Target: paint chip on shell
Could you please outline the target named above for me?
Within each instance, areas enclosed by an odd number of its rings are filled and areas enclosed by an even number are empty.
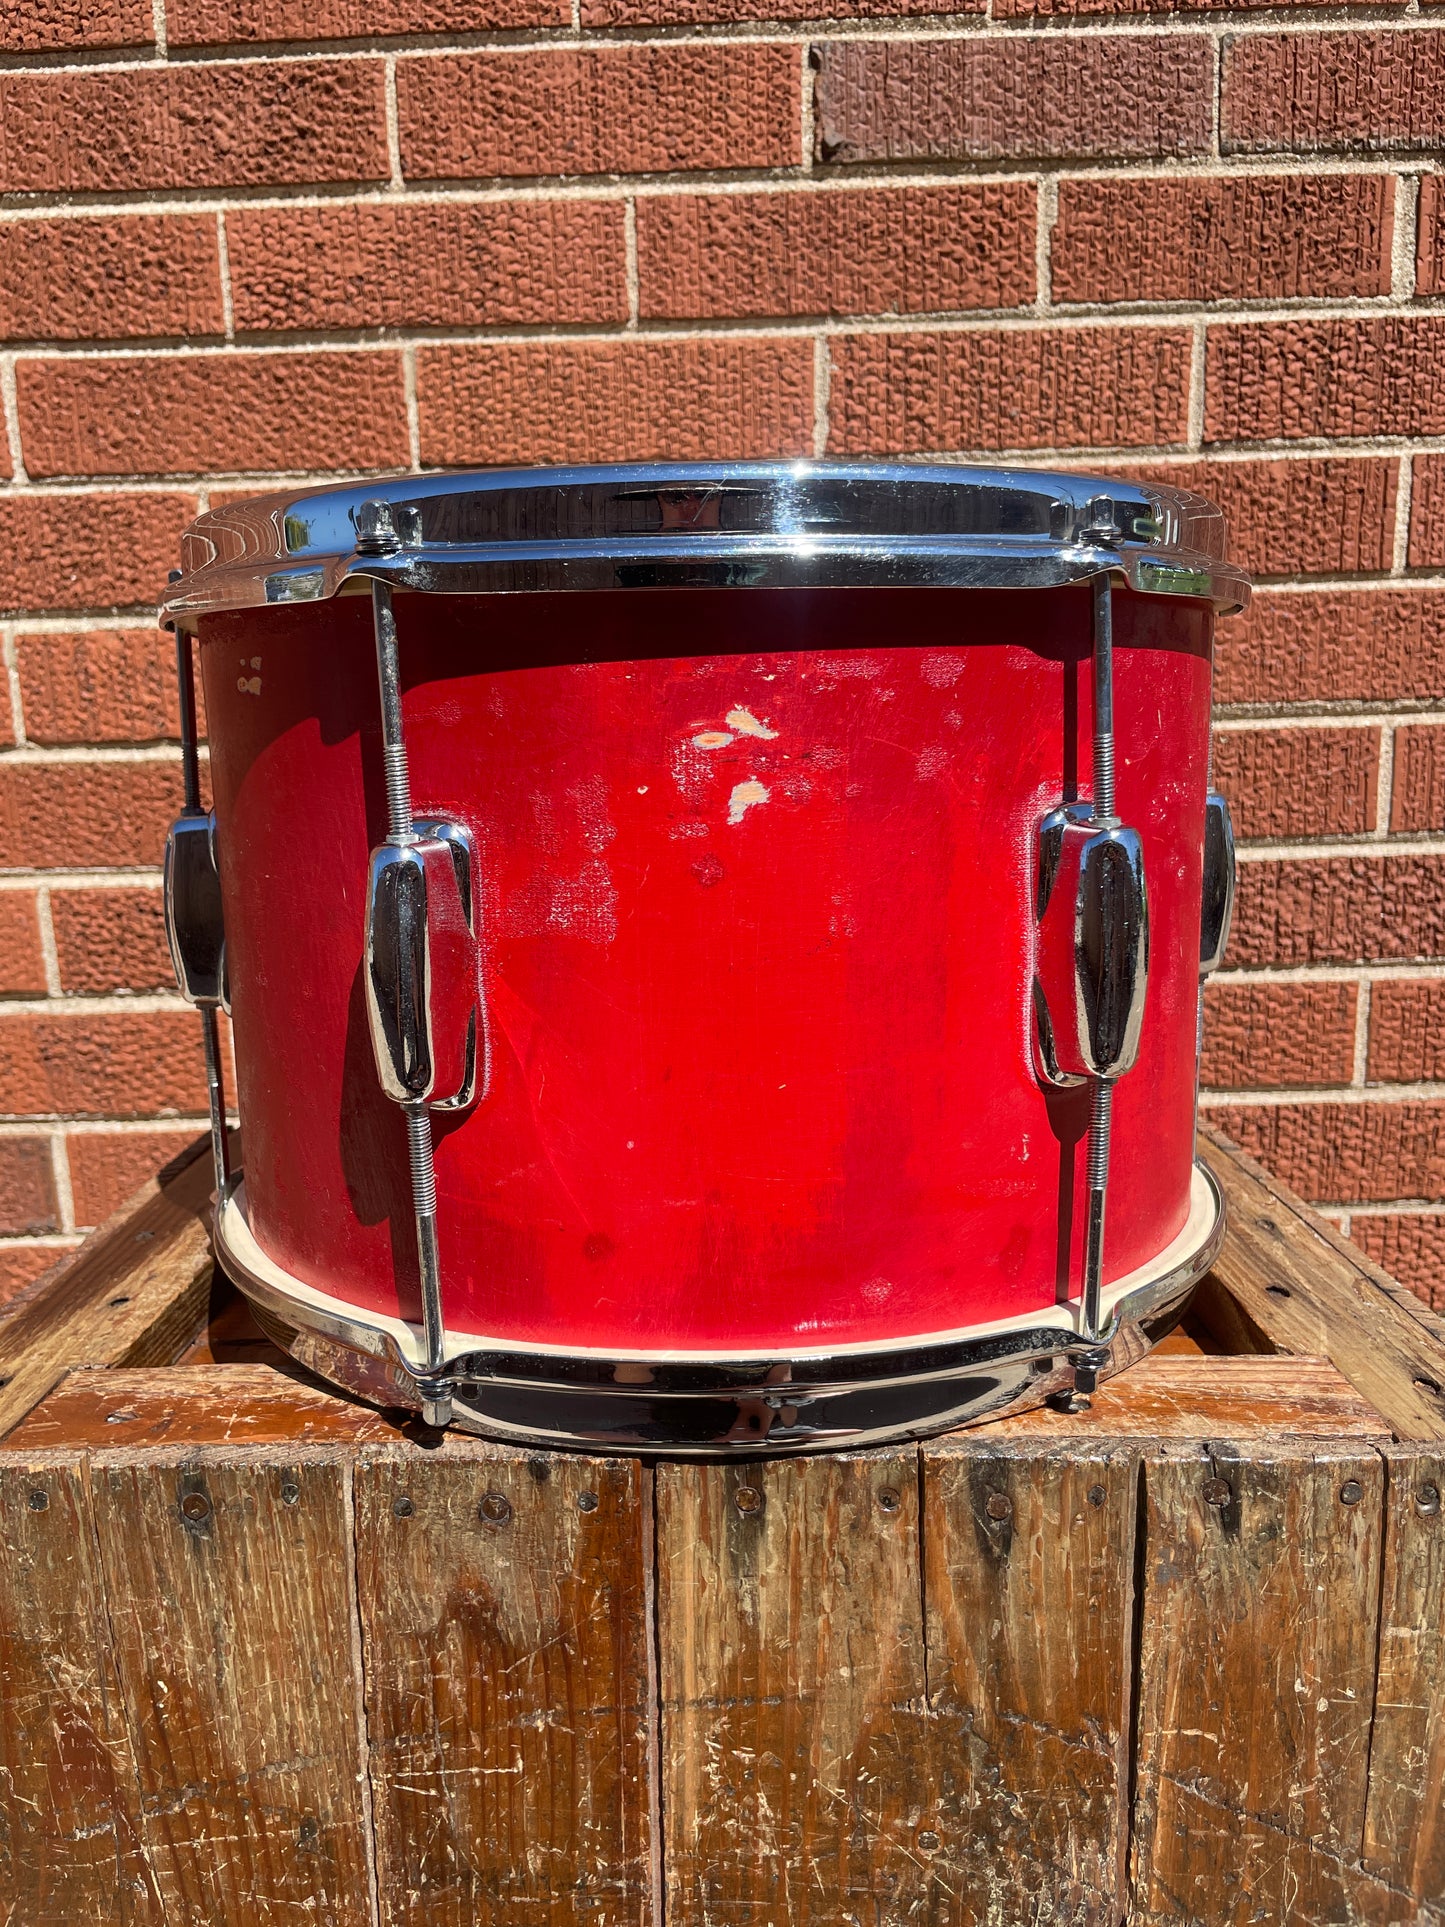
[[[738,734],[766,740],[776,739],[778,732],[757,719],[747,709],[739,707],[728,711],[725,720],[728,728]]]
[[[237,688],[242,693],[249,693],[253,695],[260,695],[262,684],[260,676],[253,676],[248,679],[244,676],[238,679]]]
[[[770,793],[766,786],[755,779],[749,779],[734,786],[730,796],[728,822],[732,825],[740,824],[748,808],[768,801]]]
[[[728,731],[709,730],[694,735],[692,742],[695,747],[702,749],[714,749],[728,745],[735,739]]]

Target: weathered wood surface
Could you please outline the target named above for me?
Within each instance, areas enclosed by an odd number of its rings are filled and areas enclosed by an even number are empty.
[[[364,1448],[357,1466],[356,1556],[365,1660],[380,1918],[404,1927],[654,1927],[653,1782],[649,1741],[651,1629],[650,1476],[636,1462],[536,1455],[451,1438],[431,1453],[405,1445]]]

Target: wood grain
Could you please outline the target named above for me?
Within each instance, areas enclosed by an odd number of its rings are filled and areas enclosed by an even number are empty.
[[[1281,1352],[1329,1358],[1402,1439],[1445,1440],[1445,1342],[1437,1317],[1335,1234],[1309,1208],[1216,1133],[1203,1132],[1199,1146],[1225,1193],[1230,1227],[1213,1275],[1245,1317]]]
[[[124,1927],[160,1927],[161,1908],[140,1835],[138,1790],[127,1728],[114,1670],[86,1468],[80,1457],[0,1463],[0,1918],[19,1927],[72,1927],[81,1922],[118,1922]]]
[[[1408,1917],[1385,1887],[1359,1874],[1373,1693],[1384,1472],[1379,1454],[1336,1443],[1255,1442],[1166,1447],[1146,1461],[1133,1879],[1139,1920],[1231,1923],[1385,1921]],[[1228,1503],[1208,1503],[1208,1481],[1223,1481]]]
[[[314,1454],[305,1457],[190,1454],[162,1467],[153,1454],[92,1461],[93,1505],[120,1689],[136,1754],[142,1800],[141,1830],[167,1921],[209,1923],[306,1921],[308,1927],[370,1927],[372,1916],[364,1809],[347,1468]]]
[[[364,1448],[357,1468],[357,1560],[363,1628],[381,1919],[389,1927],[527,1926],[647,1927],[653,1919],[652,1786],[648,1743],[651,1545],[648,1477],[636,1462],[519,1453],[453,1437],[435,1453],[405,1446]]]
[[[952,1897],[937,1917],[960,1922],[1034,1922],[1115,1927],[1127,1910],[1124,1858],[1128,1832],[1132,1619],[1138,1455],[1126,1447],[1085,1440],[1068,1446],[973,1436],[926,1446],[922,1454],[933,1827],[941,1839],[936,1876]]]
[[[1387,1450],[1386,1527],[1375,1720],[1371,1751],[1365,1849],[1367,1862],[1426,1900],[1445,1901],[1445,1509],[1445,1454],[1430,1448],[1398,1445]]]
[[[668,1921],[671,1927],[740,1921],[806,1927],[811,1923],[908,1919],[949,1899],[935,1872],[939,1824],[929,1805],[916,1451],[902,1450],[739,1465],[671,1464],[658,1466],[658,1647],[660,1659]]]

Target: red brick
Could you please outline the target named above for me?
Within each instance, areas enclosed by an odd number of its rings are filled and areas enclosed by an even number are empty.
[[[1202,1083],[1210,1089],[1339,1086],[1351,1082],[1358,988],[1352,983],[1211,983],[1206,990]]]
[[[368,204],[236,210],[226,218],[236,329],[240,330],[599,323],[627,319],[624,211],[619,202],[540,201],[396,206]]]
[[[104,994],[125,990],[143,992],[175,988],[165,934],[162,892],[149,886],[116,888],[52,889],[50,900],[62,989],[68,994]]]
[[[581,0],[580,20],[583,27],[596,28],[702,24],[713,22],[813,19],[820,15],[818,0]],[[988,0],[827,0],[826,13],[831,20],[888,19],[933,14],[979,14],[985,12]]]
[[[12,1115],[74,1114],[107,1116],[195,1114],[205,1108],[204,1064],[199,1024],[189,1008],[146,1012],[59,1012],[52,1016],[0,1012],[0,1108]]]
[[[1417,219],[1416,295],[1427,295],[1445,292],[1445,197],[1442,193],[1442,178],[1434,173],[1420,176]]]
[[[0,764],[0,859],[7,868],[159,867],[167,829],[180,807],[182,791],[180,761],[121,761]]]
[[[103,1222],[158,1171],[195,1143],[194,1127],[177,1131],[75,1132],[66,1137],[76,1224],[87,1229]]]
[[[1131,467],[1129,473],[1202,494],[1224,510],[1228,524],[1230,556],[1256,578],[1386,572],[1393,560],[1398,464],[1394,458],[1309,457],[1305,458],[1165,463]]]
[[[1037,192],[1032,183],[967,184],[940,187],[641,198],[637,224],[641,313],[646,318],[895,313],[900,314],[1017,306],[1035,297]]]
[[[26,1287],[69,1255],[68,1247],[19,1243],[0,1243],[0,1304],[8,1303],[17,1297]]]
[[[506,464],[527,462],[798,455],[812,447],[812,344],[801,339],[736,340],[701,340],[431,347],[417,351],[422,459],[428,463]]]
[[[817,157],[824,162],[847,163],[925,159],[1083,158],[1182,155],[1208,151],[1212,113],[1212,51],[1203,36],[1171,35],[1072,39],[1050,37],[829,41],[817,48]]]
[[[993,15],[995,19],[1080,17],[1094,15],[1193,13],[1224,10],[1227,0],[994,0]],[[1257,8],[1275,8],[1294,5],[1298,0],[1235,0],[1228,11],[1244,11]],[[1331,4],[1331,0],[1299,0],[1302,5],[1322,7]],[[1342,5],[1372,5],[1375,0],[1342,0]],[[1405,7],[1407,0],[1380,0],[1380,5]]]
[[[126,69],[14,73],[0,76],[0,192],[97,192],[383,180],[388,174],[381,61],[300,61],[236,65],[182,64]]]
[[[840,337],[833,344],[830,402],[830,454],[925,452],[1168,443],[1185,438],[1191,345],[1188,334],[1177,330],[1092,328],[925,334],[877,334]]]
[[[37,900],[32,891],[0,890],[0,996],[26,996],[45,995],[47,986],[40,942]]]
[[[1412,464],[1411,516],[1409,537],[1408,562],[1411,568],[1445,570],[1445,456],[1417,456]]]
[[[147,742],[176,738],[180,733],[173,639],[153,629],[68,634],[22,634],[16,648],[26,734],[30,741],[42,745]]]
[[[393,352],[348,352],[187,355],[20,361],[17,365],[18,402],[25,459],[32,474],[50,477],[304,469],[371,469],[405,465],[408,445],[400,355]]]
[[[1301,152],[1392,151],[1437,145],[1445,135],[1445,33],[1430,31],[1343,31],[1238,36],[1225,45],[1221,105],[1221,149],[1226,153],[1280,150]]]
[[[1213,741],[1213,775],[1229,800],[1236,830],[1241,838],[1297,839],[1364,832],[1375,828],[1380,736],[1378,727],[1288,727],[1219,731]]]
[[[1205,433],[1209,441],[1281,439],[1320,436],[1424,435],[1445,432],[1445,314],[1387,315],[1220,326],[1209,330],[1206,370]]]
[[[1242,862],[1229,957],[1233,967],[1445,958],[1445,859],[1435,855],[1349,856]]]
[[[1351,1223],[1351,1238],[1367,1255],[1434,1309],[1445,1310],[1445,1213],[1394,1213],[1382,1216],[1355,1216]]]
[[[1217,637],[1215,695],[1220,702],[1304,702],[1324,700],[1408,700],[1437,698],[1445,683],[1445,591],[1417,589],[1258,593],[1246,615],[1222,622]]]
[[[1445,981],[1432,979],[1387,979],[1374,983],[1371,999],[1367,1074],[1371,1080],[1385,1082],[1412,1082],[1445,1079]]]
[[[294,41],[309,42],[571,25],[569,0],[167,0],[168,44],[172,47]]]
[[[17,340],[203,336],[224,334],[217,227],[214,215],[18,220],[0,225],[0,339]]]
[[[0,496],[0,608],[25,613],[154,605],[169,570],[178,563],[180,533],[197,512],[195,496],[170,492],[104,492]]]
[[[150,0],[0,0],[0,52],[29,54],[95,47],[148,47],[154,42],[154,16]]]
[[[1192,301],[1373,296],[1391,291],[1394,180],[1384,175],[1199,178],[1119,177],[1061,182],[1051,242],[1051,282],[1056,302]]]
[[[1425,832],[1445,829],[1445,726],[1423,724],[1400,727],[1395,733],[1390,829],[1397,832]]]
[[[664,172],[687,169],[795,166],[799,156],[801,97],[798,49],[792,45],[667,45],[490,52],[398,62],[397,97],[403,168],[408,179]]]
[[[1402,1197],[1435,1198],[1445,1195],[1445,1102],[1327,1103],[1208,1108],[1207,1118],[1305,1198],[1329,1203],[1382,1202]]]
[[[0,1138],[0,1232],[9,1235],[30,1235],[51,1233],[60,1229],[49,1140],[42,1138],[6,1138]]]

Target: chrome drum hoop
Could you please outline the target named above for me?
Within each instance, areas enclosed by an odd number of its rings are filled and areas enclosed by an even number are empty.
[[[888,1346],[738,1357],[570,1354],[472,1340],[448,1354],[445,1371],[456,1382],[454,1422],[461,1429],[518,1446],[668,1458],[724,1458],[746,1453],[768,1456],[866,1447],[920,1438],[1024,1410],[1069,1393],[1082,1353],[1103,1379],[1139,1360],[1173,1327],[1218,1254],[1225,1231],[1224,1195],[1210,1170],[1196,1162],[1189,1225],[1156,1263],[1105,1293],[1106,1326],[1093,1346],[1078,1327],[1076,1301],[1011,1330],[949,1333]],[[246,1297],[268,1337],[308,1370],[380,1408],[418,1412],[423,1404],[424,1354],[412,1328],[353,1308],[290,1279],[260,1253],[245,1217],[243,1174],[235,1174],[218,1202],[215,1219],[216,1257]],[[409,1334],[416,1357],[408,1357],[398,1333]]]

